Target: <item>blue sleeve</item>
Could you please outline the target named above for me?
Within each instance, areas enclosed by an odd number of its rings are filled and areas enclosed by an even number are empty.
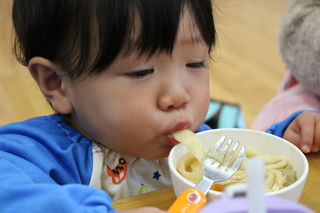
[[[266,132],[277,136],[279,137],[283,137],[283,135],[286,129],[293,120],[300,114],[305,111],[319,112],[318,111],[308,110],[300,110],[302,111],[298,111],[292,114],[286,119],[284,121],[273,124],[270,128],[266,130]]]
[[[112,201],[108,194],[105,192],[86,185],[76,184],[68,184],[62,185],[52,182],[35,183],[25,170],[27,168],[20,168],[2,157],[0,152],[0,169],[1,173],[0,180],[0,193],[1,213],[23,212],[28,213],[52,213],[61,212],[76,213],[87,212],[106,213],[117,212],[111,207]],[[22,164],[26,165],[23,159],[20,160]]]
[[[70,213],[91,212],[116,212],[111,207],[111,198],[104,192],[84,185],[76,184],[70,184],[61,186],[57,184],[50,184],[46,183],[40,184],[35,184],[31,182],[26,174],[21,171],[22,170],[1,159],[0,162],[0,171],[6,171],[7,178],[1,175],[0,191],[1,209],[2,213],[22,212],[29,213],[47,213],[66,212]]]
[[[61,124],[53,125],[52,123],[43,121],[38,119],[24,124],[19,124],[7,125],[0,128],[0,213],[22,212],[27,213],[54,213],[58,212],[69,213],[88,213],[92,212],[99,213],[108,213],[117,212],[112,207],[112,201],[109,195],[104,191],[88,186],[90,180],[92,168],[92,150],[91,143],[76,132]],[[39,131],[40,127],[47,131]],[[68,137],[64,137],[67,133]]]
[[[212,129],[211,127],[204,123],[201,124],[201,125],[196,132],[196,133],[199,132],[200,132]]]

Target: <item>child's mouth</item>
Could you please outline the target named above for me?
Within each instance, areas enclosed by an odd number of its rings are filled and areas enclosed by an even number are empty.
[[[167,144],[171,146],[174,146],[180,143],[181,142],[179,142],[175,139],[174,138],[172,135],[168,135],[166,136],[167,142]]]

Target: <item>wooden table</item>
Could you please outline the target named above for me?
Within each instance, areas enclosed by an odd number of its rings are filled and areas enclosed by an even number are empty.
[[[126,210],[146,206],[154,206],[160,208],[158,209],[166,210],[169,208],[176,198],[172,187],[144,194],[123,199],[117,200],[113,202],[113,207],[119,210]],[[307,154],[307,158],[309,162],[310,167],[308,177],[302,194],[299,202],[305,205],[312,209],[316,212],[320,212],[320,171],[319,167],[320,163],[320,152],[317,153]]]

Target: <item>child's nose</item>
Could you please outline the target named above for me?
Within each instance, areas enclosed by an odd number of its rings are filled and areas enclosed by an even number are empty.
[[[186,105],[190,100],[190,96],[185,87],[181,82],[170,82],[172,83],[166,85],[168,86],[162,91],[162,95],[160,97],[158,101],[158,105],[160,109],[166,111],[164,110],[176,109]]]

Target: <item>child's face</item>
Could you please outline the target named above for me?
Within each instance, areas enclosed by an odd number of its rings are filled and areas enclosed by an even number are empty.
[[[208,52],[208,46],[201,40],[193,41],[202,38],[195,33],[193,22],[188,13],[184,13],[172,56],[166,53],[159,53],[150,58],[144,57],[137,58],[135,53],[127,57],[118,59],[99,76],[92,76],[75,84],[65,84],[65,90],[73,107],[71,124],[88,137],[103,144],[109,148],[127,155],[152,159],[166,158],[173,146],[178,143],[170,136],[175,130],[187,128],[195,131],[203,121],[207,112],[210,98],[209,93]]]

